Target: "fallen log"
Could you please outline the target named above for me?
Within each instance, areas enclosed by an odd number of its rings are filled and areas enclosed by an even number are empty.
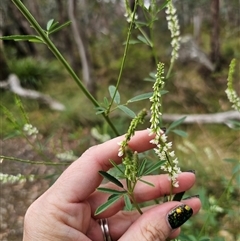
[[[207,114],[164,114],[163,116],[163,120],[167,122],[170,122],[175,121],[186,116],[186,118],[183,123],[188,124],[194,123],[205,124],[215,123],[216,124],[221,124],[223,123],[229,125],[232,120],[240,120],[240,112],[236,111],[228,111],[224,112],[215,113]]]
[[[189,124],[197,123],[202,124],[225,124],[231,127],[231,121],[236,120],[240,121],[240,112],[236,111],[228,111],[224,112],[205,114],[163,114],[163,120],[167,122],[172,122],[186,116],[186,119],[182,123]],[[19,78],[14,74],[10,74],[7,81],[0,81],[0,88],[8,89],[14,93],[18,95],[23,97],[37,100],[49,105],[50,108],[56,110],[61,111],[65,110],[65,106],[59,102],[55,100],[53,100],[50,96],[46,95],[34,90],[26,89],[22,88],[20,84]]]
[[[7,80],[8,81],[0,81],[0,88],[9,89],[9,90],[17,95],[25,98],[34,99],[43,103],[49,106],[51,109],[61,111],[65,110],[65,106],[59,102],[55,100],[51,97],[49,95],[43,94],[37,91],[29,89],[26,89],[21,86],[20,81],[17,75],[13,74],[10,74]]]

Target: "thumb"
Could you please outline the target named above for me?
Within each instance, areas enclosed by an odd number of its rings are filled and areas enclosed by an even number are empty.
[[[176,230],[192,216],[193,212],[192,208],[185,204],[177,202],[168,202],[161,205],[154,207],[147,211],[136,220],[119,240],[120,241],[140,241],[138,240],[145,241],[164,241],[169,237],[173,238],[173,236],[177,236],[181,230]]]

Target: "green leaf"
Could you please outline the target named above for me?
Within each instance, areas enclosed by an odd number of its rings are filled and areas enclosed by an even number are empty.
[[[151,183],[142,179],[140,179],[138,180],[144,183],[153,187],[154,187],[154,184]]]
[[[104,97],[103,102],[104,100],[104,106],[107,108],[109,105],[109,101],[107,97]]]
[[[227,158],[225,159],[224,160],[224,161],[234,163],[232,164],[236,164],[240,161],[239,160],[231,158]]]
[[[129,44],[131,44],[132,45],[142,43],[140,41],[136,40],[129,40]],[[125,41],[124,46],[126,43]]]
[[[113,160],[109,160],[112,165],[121,173],[124,175],[124,173]]]
[[[149,78],[151,77],[147,77],[143,79],[145,80],[143,81],[155,82],[155,79]]]
[[[143,175],[147,175],[152,173],[154,171],[160,168],[160,166],[161,166],[166,162],[164,159],[163,161],[159,161],[150,165],[150,166],[146,171],[145,170]]]
[[[108,199],[109,200],[115,197],[119,196],[119,194],[113,194],[109,196]]]
[[[71,21],[67,21],[67,22],[59,26],[55,26],[53,23],[53,25],[49,32],[49,34],[51,34],[58,31],[67,26],[71,24]]]
[[[35,39],[30,39],[29,42],[38,43],[44,43],[44,42],[41,37],[37,36],[36,37]]]
[[[125,191],[113,190],[115,189],[105,188],[100,187],[98,188],[97,189],[97,190],[103,192],[113,194],[124,194],[128,192],[124,190]]]
[[[145,44],[149,46],[151,46],[151,45],[147,39],[143,36],[142,35],[138,35],[137,38],[139,40]]]
[[[171,131],[178,135],[182,137],[187,137],[187,133],[186,132],[181,130],[176,129]]]
[[[186,116],[183,117],[171,123],[169,127],[167,129],[166,134],[172,129],[184,122],[184,121],[186,118]]]
[[[1,108],[4,114],[11,123],[12,121],[12,124],[16,127],[14,128],[20,129],[20,126],[15,118],[15,115],[4,106],[1,104],[0,103],[0,108]]]
[[[130,103],[139,101],[143,100],[148,99],[153,95],[153,92],[149,92],[147,93],[141,94],[134,97],[128,100],[127,103]]]
[[[54,19],[52,19],[47,22],[46,30],[49,31],[50,30],[53,23],[54,23]]]
[[[131,211],[133,207],[133,206],[130,199],[128,195],[126,195],[128,194],[124,195],[124,198],[125,206],[127,210],[127,211]]]
[[[41,38],[37,36],[33,35],[12,35],[10,36],[6,36],[0,37],[0,39],[5,40],[21,41],[32,41],[32,42],[34,41],[43,42]]]
[[[117,91],[115,86],[111,85],[110,85],[108,89],[109,89],[109,93],[112,99],[113,99],[114,94],[116,91],[116,94],[114,98],[114,102],[117,104],[120,104],[120,95],[118,91]]]
[[[234,130],[240,130],[240,121],[229,120],[231,121],[227,121],[229,122],[227,123],[230,128]]]
[[[169,2],[169,0],[166,0],[160,7],[160,11],[164,9],[167,5]]]
[[[50,30],[49,28],[49,32],[52,32],[50,31],[58,27],[59,22],[55,22],[55,20],[53,24],[52,23]]]
[[[149,75],[151,77],[144,78],[144,82],[145,81],[155,82],[156,80],[156,73],[154,72],[150,72]]]
[[[122,188],[123,188],[123,184],[118,180],[114,177],[108,173],[103,171],[99,171],[100,176],[101,175],[108,180],[118,186]]]
[[[178,238],[179,238],[180,241],[184,241],[182,240],[187,241],[197,241],[195,237],[193,240],[191,236],[193,235],[188,235],[180,234]]]
[[[154,79],[156,79],[156,72],[152,72],[148,75]]]
[[[121,110],[126,114],[132,118],[135,118],[136,116],[136,115],[132,110],[127,107],[122,105],[118,105],[117,108]]]
[[[232,174],[236,174],[236,173],[240,172],[240,164],[239,164],[235,166],[232,171]]]
[[[96,110],[96,115],[98,115],[104,113],[106,109],[103,107],[97,107],[95,108]]]
[[[138,176],[141,177],[142,176],[145,169],[146,164],[147,162],[145,158],[141,163],[138,169]]]
[[[96,209],[95,214],[96,215],[97,215],[103,212],[104,211],[113,204],[121,198],[121,195],[115,195],[115,196],[109,199],[108,200],[108,201],[103,204]]]
[[[181,200],[185,193],[185,191],[175,194],[172,200],[173,201],[181,201]]]
[[[136,21],[134,22],[138,25],[145,26],[149,26],[149,24],[145,22],[141,21]]]
[[[165,90],[160,90],[160,94],[163,95],[167,94],[169,91]]]

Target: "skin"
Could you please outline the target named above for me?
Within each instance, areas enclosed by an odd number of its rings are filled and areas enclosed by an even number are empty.
[[[180,228],[172,230],[167,220],[167,214],[176,207],[184,203],[190,206],[195,214],[199,211],[201,204],[199,198],[193,198],[179,202],[169,202],[149,207],[143,209],[143,216],[136,211],[128,212],[122,210],[124,203],[120,200],[108,209],[97,216],[93,216],[96,208],[106,201],[109,195],[95,190],[102,183],[102,178],[98,172],[100,170],[107,171],[112,167],[109,159],[113,160],[119,164],[121,160],[117,155],[119,147],[118,143],[125,137],[121,136],[96,146],[89,148],[82,156],[66,169],[56,182],[41,196],[29,207],[25,216],[23,241],[29,241],[46,240],[53,241],[57,240],[66,241],[103,241],[103,237],[102,232],[97,220],[103,218],[108,218],[110,234],[113,241],[117,240],[124,241],[161,241],[177,237],[180,232]],[[135,191],[135,197],[138,203],[158,198],[170,193],[170,184],[167,175],[146,176],[143,179],[154,184],[155,188],[140,182],[137,185]],[[148,130],[138,131],[129,143],[129,147],[134,151],[143,152],[153,148],[154,144],[148,143],[153,137],[148,135]],[[181,187],[173,189],[173,193],[176,193],[188,190],[192,187],[195,181],[195,174],[183,171],[178,178]],[[102,186],[112,188],[117,188],[114,184],[108,183]]]

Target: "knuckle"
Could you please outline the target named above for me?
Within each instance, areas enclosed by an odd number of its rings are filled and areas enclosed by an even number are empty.
[[[145,227],[141,229],[141,234],[144,238],[144,240],[149,241],[165,241],[167,238],[167,234],[163,232],[161,225],[157,226],[150,223],[148,223]]]

